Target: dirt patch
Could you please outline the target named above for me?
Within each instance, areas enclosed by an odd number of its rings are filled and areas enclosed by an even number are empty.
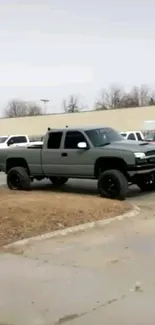
[[[42,191],[24,192],[12,191],[5,189],[0,189],[0,246],[18,240],[48,232],[96,220],[104,219],[116,216],[125,212],[131,208],[128,202],[122,202],[104,199],[96,196],[83,196],[74,194],[46,192]]]

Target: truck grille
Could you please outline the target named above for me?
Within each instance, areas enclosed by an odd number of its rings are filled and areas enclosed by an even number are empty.
[[[151,156],[155,155],[155,150],[151,151],[149,151],[145,153],[146,155],[147,156]]]

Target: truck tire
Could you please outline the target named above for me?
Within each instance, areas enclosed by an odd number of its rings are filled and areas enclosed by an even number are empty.
[[[7,186],[12,190],[29,190],[30,188],[31,181],[29,176],[25,168],[24,167],[16,166],[18,167],[14,167],[9,170],[7,176]]]
[[[52,183],[54,186],[59,186],[57,187],[64,185],[68,180],[68,178],[66,177],[53,177],[55,176],[49,178]]]
[[[155,175],[140,175],[137,179],[136,183],[139,188],[143,191],[151,191],[155,190]]]
[[[108,170],[100,174],[98,181],[98,190],[101,197],[112,199],[124,200],[126,198],[126,194],[128,189],[128,182],[126,178],[122,172],[118,170]]]

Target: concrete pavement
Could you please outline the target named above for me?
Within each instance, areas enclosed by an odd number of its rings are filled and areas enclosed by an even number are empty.
[[[148,215],[145,210],[144,213],[131,220],[115,221],[108,226],[77,234],[36,243],[26,247],[23,256],[6,254],[1,256],[0,261],[0,319],[6,324],[16,324],[29,325],[33,324],[44,325],[52,325],[69,324],[73,325],[102,324],[117,324],[121,325],[128,324],[154,324],[155,314],[154,304],[155,292],[155,263],[154,258],[155,246],[154,235],[155,223],[154,216]],[[136,282],[140,282],[140,290],[136,291]]]
[[[123,325],[155,325],[155,310],[154,306],[155,290],[155,262],[154,258],[155,248],[154,236],[155,232],[155,193],[144,195],[140,194],[135,188],[129,194],[129,199],[142,208],[142,212],[135,218],[122,221],[116,221],[104,227],[66,236],[46,240],[26,246],[22,255],[4,254],[0,254],[0,324],[11,325],[82,325],[107,324],[112,325],[116,324]],[[67,186],[70,191],[73,184]],[[89,190],[95,193],[95,187]],[[85,183],[86,191],[89,183]],[[76,187],[82,186],[78,182]]]

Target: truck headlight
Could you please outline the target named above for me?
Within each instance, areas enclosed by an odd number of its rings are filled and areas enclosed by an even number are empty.
[[[134,154],[136,158],[140,158],[138,159],[145,158],[146,157],[145,153],[141,152],[135,152]]]

